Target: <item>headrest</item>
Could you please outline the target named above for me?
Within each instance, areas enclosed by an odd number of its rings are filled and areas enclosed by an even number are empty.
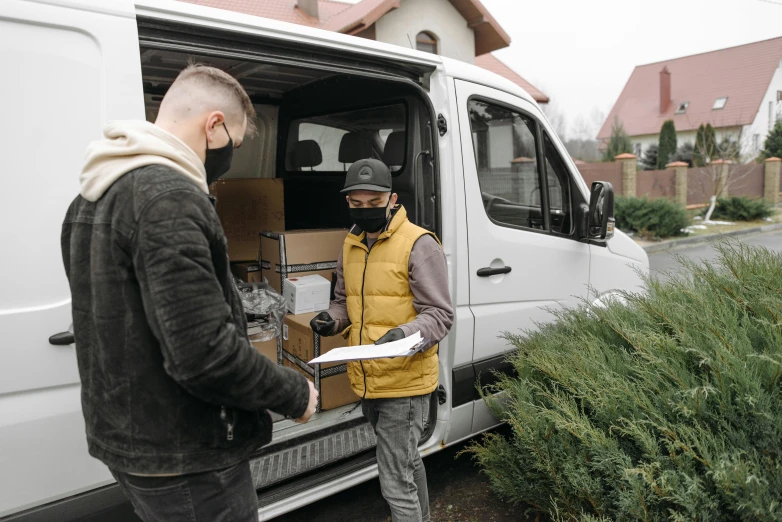
[[[342,163],[353,163],[359,160],[372,157],[372,144],[367,138],[359,133],[347,133],[342,138],[339,149],[338,157],[338,161]]]
[[[387,138],[383,154],[383,162],[389,166],[402,166],[405,162],[405,139],[406,135],[405,131],[394,131]]]
[[[315,140],[303,140],[294,144],[291,154],[291,163],[294,169],[309,168],[315,167],[321,164],[323,160],[321,148]]]

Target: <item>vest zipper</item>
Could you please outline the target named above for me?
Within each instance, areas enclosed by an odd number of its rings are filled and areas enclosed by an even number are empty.
[[[368,264],[368,258],[371,250],[371,246],[367,251],[365,258],[365,264],[362,277],[362,306],[361,323],[359,335],[359,343],[362,344],[363,342],[364,317],[365,311],[365,280]],[[365,370],[363,365],[363,361],[359,360],[360,363],[364,380],[364,391],[362,399],[366,399],[367,389],[367,378]]]

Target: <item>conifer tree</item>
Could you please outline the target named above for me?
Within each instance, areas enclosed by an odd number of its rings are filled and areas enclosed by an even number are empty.
[[[658,161],[657,168],[661,170],[665,169],[670,160],[672,155],[676,152],[678,146],[676,132],[673,120],[667,120],[662,126],[659,140],[658,155]]]

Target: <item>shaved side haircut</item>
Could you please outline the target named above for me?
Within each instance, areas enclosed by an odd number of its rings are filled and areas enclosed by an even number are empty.
[[[256,115],[254,107],[247,93],[238,81],[227,73],[219,69],[205,65],[190,63],[176,78],[163,99],[160,110],[165,112],[175,119],[186,119],[202,112],[221,111],[229,124],[241,125],[245,117],[247,125],[246,135],[253,135],[256,131],[255,119]]]

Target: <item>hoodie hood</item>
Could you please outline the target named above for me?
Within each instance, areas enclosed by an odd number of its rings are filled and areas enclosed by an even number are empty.
[[[192,149],[174,135],[151,123],[144,121],[113,121],[104,126],[104,138],[91,143],[87,149],[84,166],[80,177],[81,187],[80,194],[86,200],[95,202],[123,175],[135,169],[150,165],[165,165],[177,171],[195,183],[204,193],[208,193],[204,164]]]

